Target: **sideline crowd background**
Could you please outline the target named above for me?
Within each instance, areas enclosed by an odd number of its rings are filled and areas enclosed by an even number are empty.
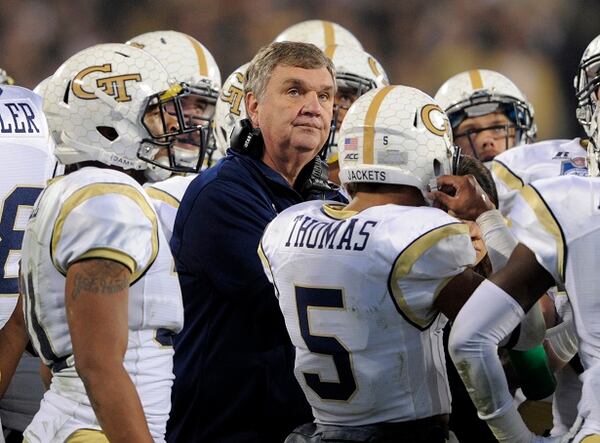
[[[419,88],[432,95],[449,76],[470,68],[489,68],[506,74],[523,90],[535,108],[539,140],[550,138],[570,138],[581,134],[574,116],[575,102],[572,81],[584,48],[599,32],[600,2],[591,0],[417,0],[185,0],[86,0],[76,3],[70,0],[0,0],[0,65],[21,85],[31,88],[54,71],[63,61],[76,52],[95,43],[124,41],[143,32],[172,29],[192,35],[205,45],[215,57],[224,79],[238,66],[250,60],[260,47],[273,40],[278,33],[292,24],[309,19],[322,19],[334,21],[349,29],[362,43],[366,50],[377,58],[386,70],[392,84],[404,84]]]

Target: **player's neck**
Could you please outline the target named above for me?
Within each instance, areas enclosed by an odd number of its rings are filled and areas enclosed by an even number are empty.
[[[427,205],[421,192],[416,188],[401,186],[391,186],[384,191],[376,192],[368,192],[358,191],[353,197],[351,201],[344,209],[360,212],[370,207],[391,204],[406,206],[425,206]]]

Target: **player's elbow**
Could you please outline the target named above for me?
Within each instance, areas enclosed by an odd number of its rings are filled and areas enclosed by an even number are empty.
[[[79,376],[86,385],[93,380],[105,380],[115,372],[123,370],[123,363],[121,358],[120,362],[118,359],[100,355],[101,354],[92,355],[85,353],[83,355],[75,356],[75,368]]]

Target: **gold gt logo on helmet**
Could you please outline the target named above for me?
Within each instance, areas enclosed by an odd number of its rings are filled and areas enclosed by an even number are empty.
[[[244,97],[244,93],[242,89],[231,84],[226,92],[224,89],[221,93],[220,98],[222,101],[230,104],[229,108],[229,112],[235,115],[240,116],[241,112],[240,107],[242,101]],[[237,81],[242,85],[244,81],[244,75],[239,72],[235,73]]]
[[[100,78],[96,79],[96,86],[104,91],[108,95],[113,97],[118,102],[126,102],[131,101],[131,97],[127,92],[127,82],[130,81],[140,82],[142,79],[141,74],[137,73]],[[98,99],[94,92],[86,91],[83,87],[84,78],[90,74],[99,72],[104,73],[112,73],[112,65],[108,63],[102,65],[92,66],[84,69],[77,74],[74,79],[71,86],[72,91],[75,96],[82,99],[87,100]]]
[[[439,136],[443,136],[444,134],[448,134],[449,130],[449,126],[447,120],[444,113],[441,108],[437,105],[433,104],[429,104],[424,106],[421,110],[421,119],[428,130],[432,133]]]

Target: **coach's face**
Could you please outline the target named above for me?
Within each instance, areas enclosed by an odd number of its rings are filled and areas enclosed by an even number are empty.
[[[305,164],[313,158],[325,143],[328,136],[333,112],[334,96],[334,80],[326,67],[311,69],[279,65],[272,72],[263,97],[259,99],[250,93],[247,99],[248,113],[254,126],[260,128],[265,142],[265,150],[264,157],[297,157]]]

